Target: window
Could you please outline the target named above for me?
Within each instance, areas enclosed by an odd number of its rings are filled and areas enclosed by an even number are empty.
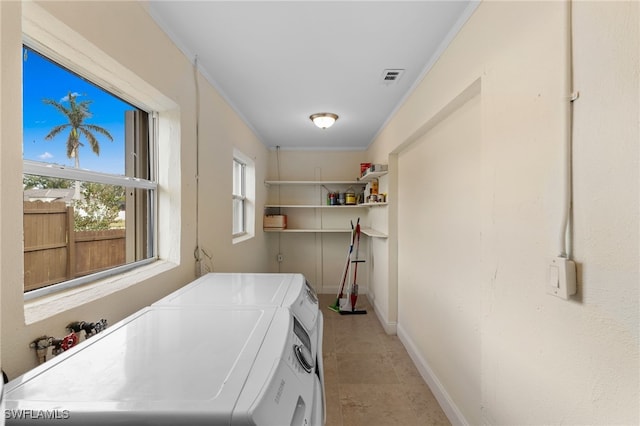
[[[156,224],[157,186],[155,160],[156,115],[134,106],[47,58],[30,47],[24,46],[23,69],[23,179],[24,201],[23,210],[24,236],[25,300],[66,288],[79,285],[147,263],[156,258]]]
[[[246,199],[246,164],[234,157],[233,164],[233,236],[236,237],[246,234],[246,209],[245,205]]]
[[[233,191],[232,195],[233,209],[232,240],[234,244],[244,241],[255,236],[255,185],[256,177],[254,160],[237,149],[234,149],[233,158]]]

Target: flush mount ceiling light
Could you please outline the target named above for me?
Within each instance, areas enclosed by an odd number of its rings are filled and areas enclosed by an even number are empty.
[[[331,113],[317,113],[313,114],[309,117],[314,124],[321,129],[325,129],[331,127],[335,122],[338,118],[338,115]]]

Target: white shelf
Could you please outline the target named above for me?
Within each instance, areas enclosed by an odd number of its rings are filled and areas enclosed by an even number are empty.
[[[365,203],[350,205],[313,205],[291,204],[268,204],[263,207],[267,208],[327,208],[331,209],[350,208],[355,208],[374,207],[385,206],[389,204],[386,202],[377,202],[373,203]]]
[[[365,204],[353,205],[294,205],[290,204],[284,205],[276,205],[270,204],[263,207],[268,208],[328,208],[332,209],[349,208],[358,208],[365,207]]]
[[[358,186],[363,187],[373,180],[388,173],[387,171],[381,171],[377,172],[370,172],[355,180],[264,180],[266,186],[274,185],[311,186],[334,186],[339,185],[348,186]],[[305,204],[267,204],[263,207],[266,209],[283,208],[288,209],[327,209],[335,211],[346,209],[379,207],[386,206],[388,202],[375,202],[350,205]],[[349,233],[353,230],[346,228],[342,229],[338,228],[325,229],[309,228],[289,228],[285,229],[263,228],[264,232],[271,233]],[[389,238],[385,233],[366,227],[361,227],[362,233],[367,236],[375,238]],[[346,217],[347,213],[341,215]]]
[[[289,228],[285,229],[263,228],[264,232],[285,233],[351,233],[351,229],[295,229]]]
[[[387,174],[389,172],[387,171],[380,171],[378,172],[369,172],[367,173],[363,176],[359,178],[359,183],[365,182],[369,182],[374,179],[378,178]]]
[[[386,206],[389,204],[386,202],[369,202],[365,203],[359,204],[359,206],[368,207],[375,207],[382,206]]]
[[[263,228],[264,232],[271,233],[350,233],[353,231],[350,229],[295,229],[289,228],[285,229],[269,228]],[[388,238],[388,235],[379,231],[369,228],[365,227],[361,227],[361,231],[364,235],[375,238]]]
[[[388,235],[382,232],[366,227],[361,227],[361,232],[366,235],[370,237],[377,238],[388,238]]]
[[[271,180],[265,180],[265,185],[359,185],[363,183],[363,182],[359,180],[345,181],[293,181]]]

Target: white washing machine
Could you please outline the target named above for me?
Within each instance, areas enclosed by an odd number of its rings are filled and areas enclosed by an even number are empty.
[[[152,305],[187,308],[204,306],[212,308],[235,306],[252,307],[272,307],[285,309],[300,323],[310,338],[311,354],[315,364],[316,381],[314,393],[317,403],[313,405],[318,414],[314,416],[314,424],[323,425],[326,413],[324,389],[324,375],[322,351],[323,327],[323,317],[320,310],[316,293],[302,274],[282,273],[209,273],[165,297]]]
[[[191,306],[205,304],[209,306],[264,306],[281,307],[293,281],[304,283],[304,278],[301,274],[259,273],[210,273],[204,275],[153,304],[153,306]]]
[[[289,310],[275,307],[222,307],[192,306],[188,308],[155,306],[143,309],[79,345],[28,372],[7,384],[5,390],[6,424],[50,423],[77,425],[244,425],[305,426],[323,421],[317,408],[318,396],[313,393],[317,376],[311,350],[311,338],[303,326]]]

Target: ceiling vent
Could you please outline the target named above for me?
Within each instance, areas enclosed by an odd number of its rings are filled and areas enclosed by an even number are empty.
[[[397,82],[401,77],[405,70],[403,69],[385,69],[382,76],[382,80],[383,84],[391,84]]]

